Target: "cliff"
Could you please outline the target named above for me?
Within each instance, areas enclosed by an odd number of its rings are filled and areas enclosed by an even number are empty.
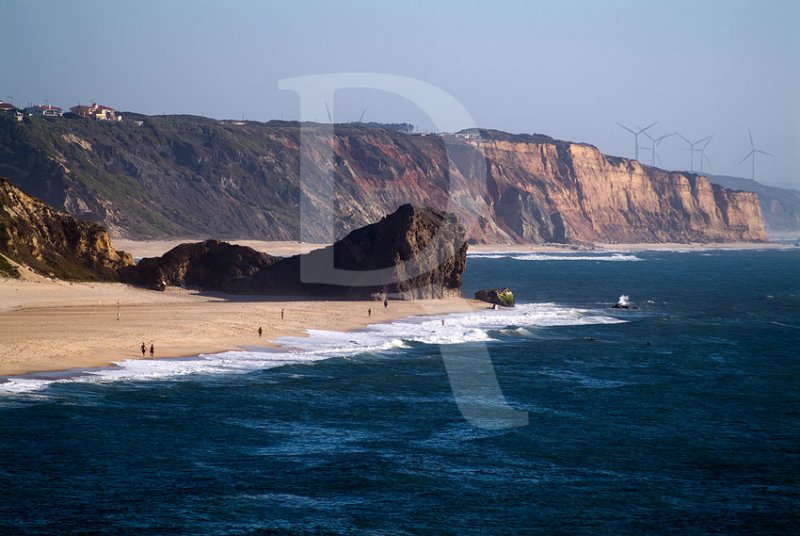
[[[581,242],[758,241],[766,239],[756,194],[726,190],[697,175],[664,171],[627,159],[605,156],[592,146],[555,140],[544,135],[516,135],[477,129],[450,136],[423,136],[359,125],[335,125],[330,163],[323,156],[330,125],[304,124],[310,146],[300,171],[301,124],[290,122],[224,122],[192,116],[139,116],[126,112],[127,122],[107,123],[75,118],[27,118],[21,125],[0,117],[0,170],[22,189],[80,217],[101,222],[116,234],[142,238],[170,236],[209,236],[330,242],[408,203],[429,206],[457,214],[471,241],[492,243]],[[334,179],[334,192],[328,195],[319,180],[330,172]],[[332,230],[324,217],[326,204],[333,201],[335,216]],[[301,233],[301,193],[306,202]]]
[[[795,237],[800,234],[800,192],[796,189],[773,187],[748,179],[737,177],[711,175],[707,178],[713,183],[729,189],[740,190],[757,194],[767,234],[776,237],[786,236]]]
[[[24,193],[4,179],[0,179],[0,253],[5,256],[44,275],[76,280],[117,280],[118,270],[134,263],[129,254],[115,251],[105,229],[99,224],[81,221],[68,214],[54,209],[43,202]]]

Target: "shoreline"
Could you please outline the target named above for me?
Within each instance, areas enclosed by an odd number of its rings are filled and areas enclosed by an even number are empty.
[[[655,251],[703,251],[724,250],[735,251],[739,250],[796,249],[795,245],[772,242],[715,242],[713,243],[600,243],[583,245],[561,244],[536,244],[522,245],[514,244],[470,245],[468,253],[587,253],[598,253],[613,252],[617,253]]]
[[[482,309],[485,303],[463,298],[448,298],[440,300],[390,301],[387,309],[378,301],[344,301],[279,298],[267,296],[236,296],[171,288],[164,292],[145,290],[119,283],[72,283],[41,278],[21,280],[0,279],[0,378],[38,373],[107,367],[128,359],[150,359],[149,353],[143,358],[139,348],[143,341],[148,348],[152,342],[155,347],[154,359],[181,358],[256,347],[275,347],[277,339],[288,336],[306,336],[308,330],[325,330],[345,332],[414,316],[451,314]],[[260,325],[264,331],[261,337],[257,331]],[[281,321],[281,309],[286,311]]]
[[[570,253],[658,251],[671,250],[748,250],[771,249],[794,249],[796,245],[771,241],[765,242],[653,243],[606,243],[584,244],[484,244],[470,245],[468,251],[472,253]],[[112,241],[116,249],[125,251],[137,258],[159,256],[176,246],[183,243],[203,241],[195,238],[162,240],[133,240],[114,237]],[[258,251],[277,256],[288,256],[305,253],[330,245],[319,243],[307,243],[295,241],[268,241],[245,239],[227,240],[233,244],[247,246]]]

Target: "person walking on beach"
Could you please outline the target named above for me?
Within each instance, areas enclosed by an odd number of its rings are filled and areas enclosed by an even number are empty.
[[[368,317],[371,317],[371,308],[369,308],[368,311]]]
[[[281,312],[281,318],[283,321],[284,317],[284,311],[285,311],[282,307]]]
[[[384,308],[388,308],[388,299],[384,299]]]
[[[146,347],[144,342],[142,342],[141,346],[140,350],[141,349],[142,356],[145,357],[146,351]]]
[[[150,356],[151,358],[154,357],[154,345],[151,343],[149,351],[150,352]]]
[[[262,332],[263,332],[261,325],[258,329],[258,336],[260,337],[262,336]]]

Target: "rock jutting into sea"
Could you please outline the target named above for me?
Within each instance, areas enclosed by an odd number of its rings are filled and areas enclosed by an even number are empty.
[[[515,300],[512,291],[508,288],[498,288],[496,289],[480,290],[475,293],[475,299],[498,305],[509,307],[513,307],[515,304]]]

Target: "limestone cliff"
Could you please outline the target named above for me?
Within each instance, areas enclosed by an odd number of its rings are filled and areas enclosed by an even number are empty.
[[[0,179],[0,252],[5,256],[42,274],[65,279],[88,280],[116,280],[118,270],[134,263],[129,254],[115,251],[105,229],[99,224],[81,221],[63,212],[57,211],[43,202],[24,193],[4,179]]]
[[[331,242],[409,202],[455,213],[472,241],[493,243],[584,242],[757,241],[766,239],[756,194],[733,191],[711,184],[702,176],[665,171],[631,160],[607,156],[588,145],[555,140],[544,135],[513,135],[491,130],[469,130],[450,136],[421,136],[359,125],[320,125],[289,122],[227,122],[188,116],[140,116],[128,113],[125,118],[138,120],[111,124],[74,118],[28,118],[21,124],[0,118],[0,171],[26,191],[83,218],[102,222],[116,233],[136,237],[207,236]],[[327,204],[334,202],[333,228],[325,217]],[[324,179],[333,176],[333,193],[325,192]],[[307,142],[302,171],[300,156],[302,141]],[[301,215],[301,198],[307,207]]]

